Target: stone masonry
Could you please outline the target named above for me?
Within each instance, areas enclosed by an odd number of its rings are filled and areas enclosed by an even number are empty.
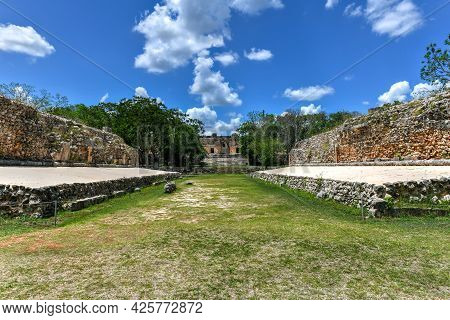
[[[331,199],[348,205],[367,208],[371,216],[380,217],[390,215],[390,209],[387,199],[392,199],[392,201],[417,199],[415,201],[429,200],[433,198],[443,201],[447,201],[450,190],[450,177],[442,177],[438,179],[431,179],[419,181],[411,181],[377,184],[349,181],[340,181],[338,180],[286,175],[273,173],[269,171],[259,171],[251,174],[251,177],[290,188],[305,191],[315,195],[319,198],[327,199]]]
[[[5,98],[0,96],[0,160],[7,161],[33,161],[53,163],[96,165],[118,165],[135,166],[137,161],[137,151],[124,143],[123,139],[116,135],[109,132],[91,128],[73,121],[38,111],[32,107]]]
[[[392,105],[384,106],[370,110],[368,115],[350,119],[341,126],[330,131],[298,142],[290,154],[289,165],[300,165],[306,163],[343,163],[397,160],[415,160],[450,159],[450,89],[441,93],[424,99],[398,105]]]
[[[0,216],[5,215],[11,217],[26,215],[37,217],[41,217],[52,216],[54,209],[54,202],[57,201],[58,210],[63,209],[75,211],[85,207],[108,199],[114,197],[138,190],[143,187],[162,182],[179,178],[182,174],[171,172],[167,172],[148,176],[134,177],[86,183],[79,183],[65,184],[35,188],[21,186],[5,185],[0,185]]]

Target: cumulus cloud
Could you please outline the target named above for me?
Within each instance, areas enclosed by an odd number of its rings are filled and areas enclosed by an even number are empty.
[[[318,100],[327,95],[331,95],[335,92],[334,88],[327,86],[311,86],[309,87],[305,87],[297,89],[287,88],[284,93],[284,96],[292,100],[297,101],[314,101]]]
[[[423,14],[415,4],[413,0],[367,0],[367,4],[365,10],[361,5],[357,5],[354,3],[347,5],[344,11],[344,15],[352,17],[364,16],[371,26],[373,31],[379,34],[386,35],[391,37],[404,36],[417,29],[423,24],[424,20]]]
[[[136,97],[149,98],[149,97],[148,93],[146,89],[142,87],[137,87],[135,90],[135,95]]]
[[[317,114],[321,112],[321,106],[316,106],[313,104],[308,105],[310,106],[302,106],[300,109],[301,113],[304,115],[310,115]]]
[[[335,7],[339,2],[339,0],[327,0],[325,6],[327,9],[331,9]]]
[[[0,25],[0,51],[23,53],[35,57],[44,57],[55,52],[55,48],[45,40],[46,39],[36,32],[32,26],[24,27],[11,24],[7,25]]]
[[[205,135],[211,135],[215,133],[219,135],[229,135],[235,132],[242,122],[242,115],[240,114],[231,113],[230,115],[229,123],[222,120],[218,120],[217,112],[208,106],[205,106],[201,108],[194,108],[188,109],[186,113],[187,113],[190,118],[199,120],[203,122],[205,126]]]
[[[392,103],[396,101],[405,102],[408,98],[408,96],[411,92],[411,90],[409,82],[405,81],[401,81],[396,83],[391,86],[389,90],[378,97],[379,102],[384,103]]]
[[[228,23],[233,9],[246,13],[252,14],[268,8],[281,8],[283,3],[279,0],[199,0],[166,0],[161,4],[156,4],[153,11],[147,15],[135,26],[134,30],[144,35],[146,40],[143,53],[135,57],[135,67],[143,68],[152,73],[163,73],[186,64],[197,54],[204,50],[216,47],[223,47],[226,39],[231,39]]]
[[[224,52],[226,53],[221,53],[216,55],[214,58],[214,60],[218,61],[224,66],[228,66],[237,63],[239,59],[239,55],[237,53],[231,52]]]
[[[365,15],[369,22],[371,23],[373,31],[379,34],[386,34],[391,37],[402,36],[406,35],[413,31],[422,25],[424,19],[422,14],[413,1],[409,0],[368,0]]]
[[[203,106],[205,107],[199,108],[195,107],[187,110],[186,114],[190,117],[190,118],[199,120],[203,122],[206,126],[209,125],[213,125],[217,120],[217,114],[215,110],[208,106]]]
[[[256,14],[266,9],[272,8],[279,9],[283,8],[284,6],[282,1],[280,0],[232,0],[231,5],[233,8],[248,14]]]
[[[363,14],[363,9],[361,5],[357,5],[354,3],[350,3],[352,4],[347,5],[344,11],[344,15],[352,17],[356,17],[364,15]]]
[[[109,93],[107,93],[101,97],[100,102],[100,103],[104,103],[109,97]]]
[[[432,93],[442,89],[443,85],[438,82],[433,83],[435,84],[421,83],[415,85],[411,95],[413,99],[419,99],[427,97],[432,94]]]
[[[194,61],[195,66],[194,73],[194,82],[190,88],[190,93],[193,94],[200,95],[202,100],[203,105],[209,106],[214,105],[224,106],[225,105],[231,105],[238,106],[242,104],[238,94],[231,88],[219,71],[215,72],[211,70],[215,61],[210,57],[208,52],[202,52]]]
[[[271,59],[273,56],[272,52],[270,50],[264,49],[260,49],[252,48],[250,52],[244,52],[245,57],[250,60],[259,61],[263,61]]]

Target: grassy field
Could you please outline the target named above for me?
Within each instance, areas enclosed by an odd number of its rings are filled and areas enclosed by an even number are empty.
[[[177,181],[179,188],[175,194],[164,195],[162,186],[149,187],[141,192],[115,199],[77,213],[64,213],[60,218],[58,227],[52,227],[51,222],[34,225],[27,221],[4,220],[0,226],[0,299],[281,299],[450,299],[450,265],[449,261],[450,221],[449,217],[433,218],[404,218],[361,221],[358,210],[254,180],[242,175],[211,175],[191,178],[193,185],[186,185],[184,180]]]

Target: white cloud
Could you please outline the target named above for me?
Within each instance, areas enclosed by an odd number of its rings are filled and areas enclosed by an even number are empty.
[[[327,0],[325,6],[327,9],[331,9],[335,7],[339,2],[339,0]]]
[[[45,40],[46,39],[36,32],[31,26],[25,27],[14,25],[13,24],[5,25],[0,25],[0,51],[23,53],[35,57],[44,57],[55,52],[55,48]]]
[[[321,106],[316,106],[313,104],[308,105],[310,106],[302,106],[300,109],[302,114],[305,115],[310,115],[317,114],[321,112]]]
[[[352,17],[356,17],[364,15],[363,14],[363,9],[361,5],[357,6],[355,3],[350,3],[352,4],[347,5],[344,11],[344,15]]]
[[[206,128],[205,133],[208,135],[212,135],[210,134],[216,133],[219,135],[230,135],[236,132],[236,131],[242,123],[242,115],[238,115],[237,117],[233,118],[230,119],[229,122],[225,122],[221,120],[217,121],[214,126],[214,127],[210,128]]]
[[[201,108],[194,108],[188,109],[186,113],[193,119],[199,120],[203,122],[205,126],[205,135],[211,135],[215,133],[219,135],[229,135],[235,132],[242,122],[242,115],[233,113],[229,114],[230,118],[229,123],[222,120],[218,120],[217,112],[208,106],[205,106]]]
[[[100,102],[100,103],[104,103],[109,97],[109,93],[107,93],[101,97]]]
[[[30,94],[29,90],[24,89],[22,86],[16,86],[14,89],[14,95],[13,99],[16,100],[20,101],[24,103],[31,104],[33,103],[33,98]]]
[[[362,104],[366,106],[369,106],[370,104],[370,102],[368,101],[363,101]]]
[[[147,15],[135,26],[134,30],[144,35],[146,40],[143,53],[135,58],[135,67],[143,68],[152,73],[163,73],[187,64],[194,56],[204,50],[225,45],[225,40],[231,38],[228,23],[231,16],[231,8],[235,9],[245,13],[253,14],[267,8],[282,8],[282,2],[278,0],[166,0],[161,4],[156,4],[153,11]]]
[[[284,93],[284,96],[292,100],[299,101],[314,101],[318,100],[327,95],[332,95],[335,91],[332,87],[326,86],[311,86],[309,87],[305,87],[297,89],[287,88]]]
[[[210,58],[208,52],[202,52],[194,61],[195,66],[194,73],[194,82],[190,88],[190,93],[193,94],[201,95],[202,103],[207,106],[216,105],[222,106],[227,105],[231,105],[238,106],[242,104],[238,94],[231,88],[219,71],[215,72],[211,70],[215,62]]]
[[[272,8],[279,9],[283,8],[284,6],[282,1],[280,0],[232,0],[231,2],[231,6],[236,9],[245,13],[252,14],[256,14],[266,9]]]
[[[137,87],[135,90],[135,95],[136,97],[149,98],[149,97],[148,93],[146,89],[142,87]]]
[[[392,37],[403,36],[413,31],[422,25],[424,19],[422,14],[412,0],[368,0],[365,15],[369,22],[371,23],[373,31],[379,34],[386,34]]]
[[[389,90],[380,96],[378,98],[379,102],[384,103],[392,103],[396,101],[404,102],[408,99],[408,95],[411,93],[411,89],[408,81],[403,81],[402,82],[398,82],[392,85]]]
[[[217,120],[217,114],[215,110],[208,106],[205,106],[201,108],[196,108],[196,107],[189,109],[188,109],[186,113],[190,118],[195,119],[202,121],[205,125],[205,126],[209,126],[214,125],[214,124]]]
[[[411,94],[412,98],[414,99],[418,99],[427,97],[432,94],[432,93],[441,89],[442,89],[443,85],[438,82],[433,83],[435,84],[421,83],[417,84],[414,88]]]
[[[244,53],[245,57],[250,60],[259,61],[263,61],[271,59],[273,56],[272,52],[268,50],[264,49],[258,49],[252,48],[250,52],[249,53],[245,52]]]
[[[224,52],[226,53],[217,54],[214,58],[214,60],[218,61],[224,66],[228,66],[237,63],[239,59],[239,55],[237,53],[231,52]]]

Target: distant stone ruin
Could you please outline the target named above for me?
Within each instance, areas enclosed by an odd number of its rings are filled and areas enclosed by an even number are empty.
[[[241,156],[241,150],[239,142],[239,137],[235,134],[231,136],[219,136],[214,134],[211,136],[207,136],[201,137],[200,141],[204,148],[207,154],[207,156],[204,162],[209,165],[229,166],[230,165],[244,165],[248,164],[248,160]]]
[[[290,165],[300,165],[306,163],[344,163],[386,161],[450,159],[450,89],[442,93],[428,98],[398,105],[388,105],[370,110],[368,115],[347,120],[342,126],[330,131],[305,140],[299,141],[291,152],[289,159]]]
[[[105,131],[94,129],[67,119],[41,112],[30,106],[0,97],[0,164],[12,164],[17,165],[30,164],[53,165],[57,164],[66,165],[88,165],[92,166],[105,165],[135,166],[138,158],[137,151],[124,143],[123,139],[107,130]]]

